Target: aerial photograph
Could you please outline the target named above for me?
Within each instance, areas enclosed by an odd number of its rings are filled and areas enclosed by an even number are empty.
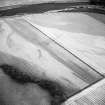
[[[105,0],[0,0],[0,105],[105,105]]]

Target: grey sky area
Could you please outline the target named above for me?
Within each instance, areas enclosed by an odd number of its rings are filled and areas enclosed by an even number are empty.
[[[34,4],[40,3],[53,2],[88,2],[90,0],[0,0],[0,7],[5,6],[15,5],[20,4],[27,4],[36,3]]]

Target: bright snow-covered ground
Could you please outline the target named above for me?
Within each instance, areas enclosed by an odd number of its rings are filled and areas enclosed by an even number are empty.
[[[77,56],[85,62],[90,65],[99,72],[104,74],[105,72],[105,24],[98,20],[88,15],[80,13],[72,13],[68,14],[64,13],[54,14],[47,14],[47,12],[44,16],[43,14],[28,16],[24,18],[31,23],[33,25],[38,28],[44,33],[51,38],[66,48]]]
[[[73,75],[72,70],[71,70],[63,64],[58,61],[48,52],[38,45],[39,44],[34,45],[26,40],[17,33],[13,31],[13,30],[4,20],[4,24],[3,21],[1,23],[5,26],[4,29],[6,31],[1,32],[1,36],[0,49],[1,52],[7,53],[11,55],[16,57],[21,58],[33,64],[34,66],[34,67],[38,68],[39,72],[41,72],[41,74],[46,74],[44,75],[50,78],[50,79],[53,78],[54,80],[58,79],[61,81],[63,80],[60,80],[61,76],[62,77],[66,79],[71,81],[71,83],[67,82],[68,85],[70,85],[70,87],[76,87],[72,85],[76,85],[77,88],[82,88],[87,86],[89,84],[85,82],[79,78],[75,75]],[[32,72],[35,73],[37,72],[33,70]],[[7,34],[5,33],[8,32]],[[10,61],[5,61],[8,62]]]
[[[52,14],[48,13],[50,14],[31,15],[27,16],[1,19],[0,22],[1,25],[0,30],[0,52],[5,53],[7,53],[13,56],[24,60],[31,64],[32,69],[27,70],[30,71],[34,76],[39,71],[42,75],[53,80],[61,82],[64,85],[68,88],[68,92],[70,89],[74,89],[74,91],[80,90],[86,87],[92,83],[100,79],[101,77],[98,73],[94,72],[91,68],[87,67],[85,64],[78,62],[76,58],[70,55],[71,54],[66,51],[67,50],[73,53],[85,62],[94,67],[95,69],[98,68],[97,71],[100,70],[99,72],[104,72],[103,68],[104,66],[105,65],[101,66],[100,65],[105,62],[104,59],[104,54],[96,54],[99,53],[104,53],[103,48],[104,50],[104,28],[105,28],[104,24],[99,22],[91,17],[88,16],[84,14],[72,13],[68,15],[68,14]],[[10,58],[6,57],[5,58],[5,62],[10,62]],[[19,61],[13,62],[11,63],[19,63],[20,59]],[[53,42],[54,39],[57,43]],[[63,46],[66,50],[62,49]],[[58,44],[62,46],[62,47],[58,46]],[[42,34],[45,33],[46,35]],[[104,61],[101,63],[99,62]],[[44,37],[47,36],[49,37]]]

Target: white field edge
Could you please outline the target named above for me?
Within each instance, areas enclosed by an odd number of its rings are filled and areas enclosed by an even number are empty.
[[[79,101],[80,100],[84,101],[84,102],[86,101],[81,99],[83,99],[86,98],[90,100],[92,102],[93,102],[94,105],[104,105],[102,104],[98,104],[98,101],[103,101],[105,98],[105,79],[102,79],[102,80],[91,86],[87,88],[81,92],[71,97],[66,101],[64,105],[77,105],[79,104],[75,102],[78,100]],[[85,104],[88,105],[92,105],[90,104]]]

